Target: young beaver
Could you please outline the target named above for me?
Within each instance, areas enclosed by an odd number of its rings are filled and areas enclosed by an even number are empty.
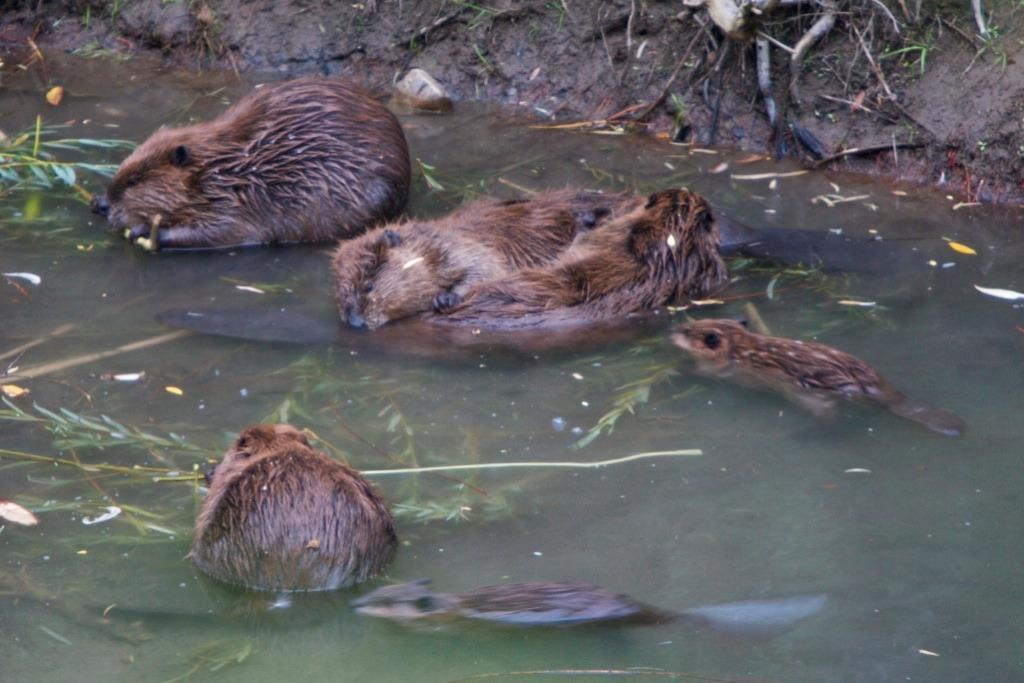
[[[724,285],[728,277],[726,266],[718,252],[719,236],[710,206],[703,197],[684,189],[670,189],[651,194],[646,203],[638,203],[576,238],[572,245],[551,264],[520,270],[505,278],[470,287],[463,300],[439,320],[449,323],[504,329],[556,324],[587,324],[652,309],[691,298],[703,298]]]
[[[584,582],[526,582],[486,586],[469,592],[457,594],[439,593],[428,588],[429,579],[380,588],[354,601],[352,605],[362,614],[400,621],[457,619],[461,618],[500,624],[529,627],[560,627],[587,624],[617,624],[622,623],[655,624],[681,620],[708,626],[720,631],[745,635],[766,635],[779,633],[821,610],[828,600],[825,594],[812,594],[693,607],[677,612],[664,612],[638,602],[627,596]]]
[[[681,324],[674,328],[672,341],[695,358],[697,372],[707,376],[733,379],[744,384],[775,389],[816,415],[824,415],[833,411],[838,398],[861,399],[880,404],[900,416],[919,423],[931,430],[947,436],[958,436],[967,428],[960,418],[946,411],[911,402],[901,393],[891,388],[875,369],[855,357],[822,344],[765,336],[751,332],[740,321],[710,319]]]
[[[439,311],[455,305],[470,286],[502,277],[521,268],[538,266],[554,260],[582,232],[591,229],[641,200],[629,194],[605,195],[575,190],[546,192],[526,199],[514,200],[483,199],[470,203],[437,220],[411,221],[380,227],[360,237],[342,242],[333,259],[333,269],[337,283],[337,300],[340,317],[354,327],[376,328],[390,321],[433,310]]]
[[[148,236],[141,244],[150,248],[202,248],[286,242],[321,242],[358,234],[375,223],[394,218],[406,204],[410,180],[409,156],[404,134],[395,116],[360,87],[345,80],[308,77],[256,89],[212,121],[184,127],[158,129],[122,162],[106,193],[93,199],[93,210],[104,215],[132,241]]]
[[[392,558],[397,543],[393,520],[385,503],[359,473],[312,448],[303,433],[289,425],[261,425],[251,426],[243,431],[208,478],[209,491],[195,523],[195,539],[189,556],[202,571],[222,581],[264,590],[330,590],[366,580],[378,574]]]

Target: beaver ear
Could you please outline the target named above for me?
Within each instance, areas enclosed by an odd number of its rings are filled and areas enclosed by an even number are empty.
[[[736,321],[742,326],[749,329],[749,321],[745,318],[741,318]]]
[[[170,151],[169,160],[172,165],[178,167],[183,167],[189,162],[190,156],[187,147],[183,145],[177,145]]]
[[[656,203],[658,199],[658,193],[654,193],[648,196],[648,200],[644,208],[649,209],[653,207]]]
[[[721,340],[720,336],[716,333],[708,333],[703,336],[703,341],[706,347],[712,350],[715,350],[719,348],[721,344]]]

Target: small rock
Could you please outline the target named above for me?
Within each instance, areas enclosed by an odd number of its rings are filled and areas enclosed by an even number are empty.
[[[452,110],[452,101],[446,89],[428,73],[422,69],[413,68],[396,84],[394,93],[396,100],[416,109],[439,112]]]

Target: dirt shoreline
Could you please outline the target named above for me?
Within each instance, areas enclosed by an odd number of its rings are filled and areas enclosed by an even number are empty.
[[[828,167],[880,175],[907,183],[936,185],[966,201],[1024,203],[1024,5],[990,0],[988,38],[979,37],[968,0],[937,0],[917,19],[897,0],[881,3],[840,0],[834,28],[808,52],[798,78],[800,103],[789,97],[790,59],[783,47],[772,47],[772,91],[785,116],[779,134],[769,123],[758,83],[753,42],[726,38],[710,24],[706,12],[675,1],[494,0],[485,4],[435,0],[382,0],[339,4],[297,0],[229,0],[204,2],[123,0],[114,16],[109,2],[68,0],[44,3],[4,2],[0,46],[7,69],[31,58],[33,50],[121,58],[154,54],[182,69],[228,69],[238,73],[271,71],[287,76],[318,72],[354,75],[383,94],[411,66],[426,69],[459,100],[480,100],[507,105],[534,118],[558,122],[589,121],[667,136],[675,135],[700,145],[721,145],[802,158],[809,166],[817,164],[813,150],[826,157],[854,148],[878,151],[837,158]],[[778,46],[793,46],[821,15],[818,5],[775,13],[760,28]]]

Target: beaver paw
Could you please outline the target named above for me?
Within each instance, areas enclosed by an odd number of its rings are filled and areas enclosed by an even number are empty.
[[[462,301],[462,297],[454,292],[444,292],[434,297],[432,304],[433,310],[438,313],[441,313],[453,308]]]

